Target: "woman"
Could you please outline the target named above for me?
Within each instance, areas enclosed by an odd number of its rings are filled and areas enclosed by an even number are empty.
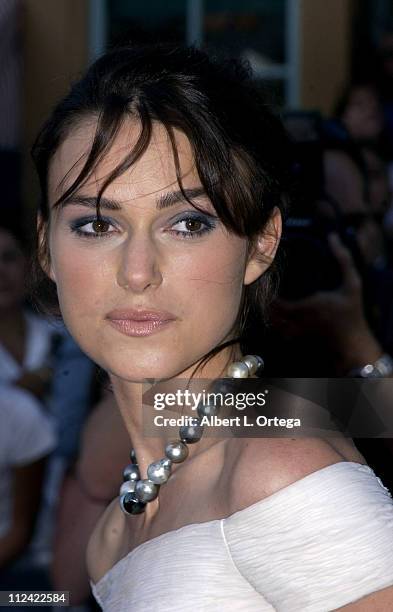
[[[40,404],[30,393],[12,386],[2,386],[0,396],[0,418],[1,422],[0,435],[0,584],[4,589],[13,576],[15,581],[25,575],[20,567],[10,565],[25,552],[33,534],[40,504],[45,464],[48,456],[54,449],[56,440],[53,425],[44,413]],[[34,568],[30,567],[28,573],[34,573]]]
[[[51,362],[52,358],[51,350],[56,330],[49,321],[35,314],[26,304],[26,278],[28,258],[23,248],[24,241],[19,231],[11,225],[3,224],[0,227],[0,383],[20,387],[28,391],[39,399],[43,399],[52,376]]]
[[[192,376],[206,379],[253,374],[261,359],[243,357],[245,338],[258,330],[248,328],[258,313],[265,313],[274,278],[273,260],[277,250],[286,198],[286,140],[279,121],[268,113],[245,70],[235,63],[219,63],[197,50],[160,46],[143,48],[120,48],[99,59],[57,107],[37,139],[33,153],[43,191],[38,225],[40,262],[56,290],[64,322],[83,350],[107,372],[139,466],[140,481],[132,466],[125,471],[131,480],[105,511],[89,543],[87,561],[95,596],[104,610],[296,610],[359,609],[393,602],[392,546],[393,507],[391,497],[350,442],[309,438],[203,438],[196,444],[178,442],[165,450],[161,439],[143,436],[142,382],[153,379],[174,381]],[[154,484],[161,478],[167,481],[158,494]],[[196,431],[180,434],[190,443]],[[163,456],[162,464],[150,466]]]
[[[342,96],[337,105],[336,112],[337,117],[342,121],[352,139],[360,144],[378,143],[383,134],[384,126],[384,121],[382,105],[375,86],[371,83],[353,83],[347,89]]]

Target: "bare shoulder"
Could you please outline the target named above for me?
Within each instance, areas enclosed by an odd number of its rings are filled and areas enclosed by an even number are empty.
[[[94,528],[89,540],[86,553],[86,563],[89,576],[95,584],[117,561],[119,557],[119,543],[121,543],[123,537],[124,529],[121,513],[117,512],[118,498],[114,498],[101,516]]]
[[[230,512],[235,512],[271,495],[310,474],[333,464],[344,461],[354,461],[365,464],[364,458],[359,454],[343,454],[340,449],[323,439],[307,437],[308,438],[281,438],[239,439],[234,441],[231,454],[228,458],[227,465],[226,481],[230,507]]]
[[[337,609],[336,612],[363,612],[367,610],[372,610],[375,612],[390,612],[393,608],[393,585],[384,589],[375,592],[363,597],[355,602],[346,605]]]

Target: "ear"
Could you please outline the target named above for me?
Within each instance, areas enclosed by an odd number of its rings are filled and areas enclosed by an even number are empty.
[[[249,256],[244,275],[244,284],[248,285],[252,283],[256,280],[266,271],[273,261],[280,241],[282,230],[282,220],[281,213],[278,207],[275,207],[262,233],[257,238],[253,250]]]
[[[51,263],[50,256],[48,236],[49,232],[48,224],[42,217],[41,213],[38,213],[37,218],[37,229],[38,243],[37,245],[38,251],[37,255],[39,263],[41,267],[44,272],[52,281],[56,282],[56,280]]]

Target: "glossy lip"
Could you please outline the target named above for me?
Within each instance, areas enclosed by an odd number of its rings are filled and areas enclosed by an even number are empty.
[[[148,310],[133,310],[115,310],[110,312],[106,317],[112,326],[125,335],[135,337],[141,337],[150,335],[160,330],[176,319],[174,315],[166,311]]]
[[[166,321],[173,320],[176,318],[173,314],[166,311],[160,311],[152,309],[115,309],[108,314],[106,318],[111,320],[146,321]]]
[[[139,337],[148,336],[160,330],[165,327],[174,320],[166,320],[168,321],[156,320],[137,321],[125,320],[109,320],[110,324],[122,333],[128,336],[135,337]]]

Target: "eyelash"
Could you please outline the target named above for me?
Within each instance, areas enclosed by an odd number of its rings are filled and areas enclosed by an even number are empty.
[[[211,218],[207,218],[201,215],[188,213],[175,221],[172,225],[189,221],[200,221],[205,227],[199,230],[192,232],[187,232],[179,230],[171,230],[171,232],[182,239],[191,239],[199,237],[213,230],[216,226],[216,222]],[[81,228],[98,220],[96,216],[93,217],[85,218],[70,223],[70,227],[71,231],[81,237],[88,238],[97,238],[101,239],[109,236],[112,232],[87,232],[82,230]],[[105,217],[99,217],[103,222],[113,226],[111,220]]]

